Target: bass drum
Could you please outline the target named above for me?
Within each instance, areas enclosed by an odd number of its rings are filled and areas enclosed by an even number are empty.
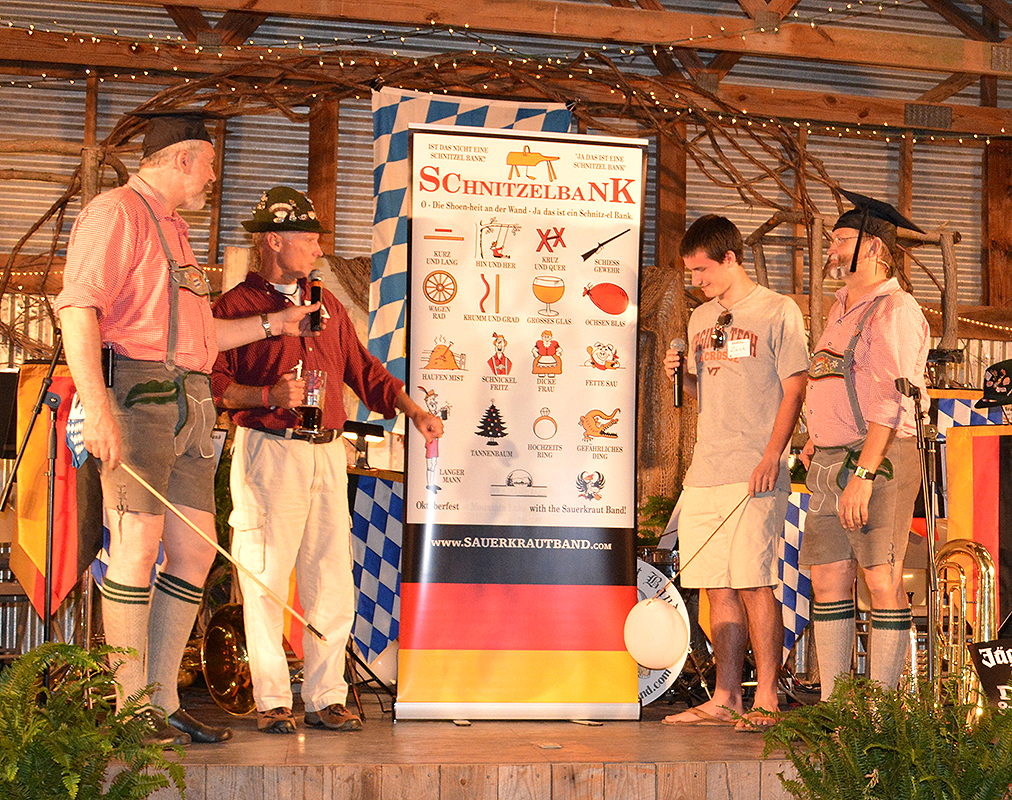
[[[689,616],[684,603],[673,583],[669,584],[669,577],[652,565],[638,558],[637,563],[637,601],[655,597],[662,587],[666,587],[658,597],[674,607],[684,622],[686,631],[690,630]],[[649,669],[638,665],[640,704],[644,706],[659,698],[674,684],[684,666],[689,651],[687,645],[678,660],[667,669]]]
[[[252,679],[245,637],[241,604],[229,604],[218,609],[210,619],[200,647],[200,658],[203,675],[210,694],[217,705],[232,715],[243,716],[252,712],[255,708]]]

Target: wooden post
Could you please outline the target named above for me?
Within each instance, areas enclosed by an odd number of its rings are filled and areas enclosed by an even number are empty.
[[[320,243],[324,253],[333,255],[335,251],[336,199],[339,116],[339,104],[336,100],[325,99],[314,104],[309,121],[309,140],[307,193],[314,204],[318,219],[330,233],[320,235]]]
[[[1012,141],[1001,139],[992,139],[985,147],[984,155],[982,213],[983,263],[982,286],[983,293],[982,302],[987,305],[999,307],[1007,306],[1012,300]]]
[[[912,194],[914,153],[913,134],[908,132],[901,137],[899,156],[898,197],[897,207],[899,212],[908,218],[912,220]],[[907,291],[912,290],[911,273],[912,259],[908,253],[903,253],[897,264],[898,279]]]
[[[814,349],[823,331],[824,322],[823,277],[823,240],[824,220],[820,215],[812,217],[809,263],[809,325],[810,349]]]
[[[86,87],[83,147],[81,153],[81,207],[86,206],[99,192],[99,178],[100,162],[97,144],[98,76],[93,72],[87,76]]]
[[[800,243],[791,246],[791,293],[796,294],[804,294],[805,262],[805,248]],[[795,196],[799,196],[806,189],[804,172],[796,171],[794,181]],[[793,234],[797,240],[803,239],[809,232],[803,220],[793,225]],[[804,153],[807,147],[807,130],[803,128],[797,128],[797,136],[799,152]],[[796,199],[792,206],[793,211],[802,212],[801,204]]]
[[[678,253],[680,242],[686,228],[686,151],[675,137],[661,136],[657,142],[657,198],[656,265],[644,265],[641,272],[639,355],[637,370],[640,387],[637,415],[638,506],[650,495],[669,496],[680,487],[694,439],[695,404],[687,398],[682,409],[676,410],[672,402],[672,385],[665,375],[661,362],[670,341],[676,338],[686,339],[687,316],[684,288],[684,266]],[[686,131],[684,123],[677,123],[677,134],[684,138]]]
[[[769,289],[769,283],[765,255],[761,239],[751,246],[754,270],[755,269],[757,283]]]
[[[941,349],[955,350],[958,345],[958,287],[957,266],[954,247],[954,235],[952,231],[946,230],[939,232],[943,266],[942,321],[943,319],[942,336],[939,345]]]
[[[209,264],[220,264],[220,243],[221,213],[224,178],[223,174],[226,143],[226,120],[219,120],[215,127],[215,153],[213,167],[216,177],[211,189],[210,206],[208,257]]]

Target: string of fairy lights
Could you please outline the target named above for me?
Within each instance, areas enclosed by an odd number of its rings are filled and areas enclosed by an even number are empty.
[[[281,59],[294,53],[319,54],[319,67],[325,67],[324,58],[340,54],[344,49],[357,47],[374,50],[385,58],[405,59],[417,66],[421,57],[417,52],[423,44],[464,40],[468,48],[458,48],[460,53],[481,54],[514,59],[539,71],[541,64],[568,72],[570,77],[593,78],[595,66],[591,55],[601,56],[618,68],[641,64],[648,48],[631,44],[617,45],[600,44],[592,47],[582,43],[557,44],[564,52],[555,55],[533,54],[496,40],[494,36],[476,33],[469,26],[433,25],[402,30],[384,29],[357,36],[334,37],[332,42],[312,41],[305,36],[282,38],[280,47],[276,42],[259,44],[253,36],[241,44],[216,46],[212,50],[222,57],[227,50],[238,56],[244,48],[257,47],[259,60]],[[979,133],[949,134],[926,130],[916,133],[897,126],[864,124],[846,125],[820,123],[805,119],[781,120],[769,118],[770,124],[790,124],[809,135],[843,138],[855,137],[877,139],[890,143],[907,135],[912,136],[912,143],[928,142],[955,145],[974,145],[990,141],[988,135]],[[147,49],[157,52],[166,49],[185,55],[212,52],[203,44],[186,41],[181,33],[159,35],[149,32],[146,37],[121,37],[119,28],[113,27],[109,34],[63,29],[55,19],[50,27],[0,16],[0,27],[24,31],[29,36],[37,32],[62,35],[66,41],[101,43],[104,35],[129,44],[131,51]],[[874,20],[881,24],[893,12],[917,5],[921,0],[892,0],[888,2],[868,2],[857,0],[806,13],[794,10],[784,22],[808,25],[814,28],[839,24],[851,20]],[[46,83],[75,85],[83,80],[79,78],[44,72],[37,77],[11,77],[0,82],[0,91],[6,86],[32,89]],[[765,35],[779,31],[779,24],[768,30],[743,17],[739,29],[718,28],[721,36],[740,37],[743,41],[752,35]],[[650,54],[671,53],[687,45],[697,47],[699,42],[714,38],[713,33],[702,36],[689,36],[649,47]],[[109,72],[108,79],[143,83],[152,75],[147,69],[134,72]],[[743,111],[738,114],[743,125],[766,125],[766,120]],[[454,52],[448,52],[444,65],[453,65]],[[98,80],[104,83],[108,77],[99,73]],[[189,83],[192,78],[182,75],[182,83]],[[684,111],[677,108],[673,113],[680,117]]]

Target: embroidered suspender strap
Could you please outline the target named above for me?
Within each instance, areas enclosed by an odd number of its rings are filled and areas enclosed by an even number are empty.
[[[181,271],[178,263],[172,255],[156,215],[145,197],[137,189],[132,189],[140,198],[149,212],[157,230],[161,244],[169,266],[169,277],[170,299],[168,334],[165,363],[166,367],[170,370],[174,369],[177,351],[179,312],[179,297],[180,275]]]
[[[870,316],[887,295],[880,295],[873,300],[859,321],[844,353],[842,367],[842,372],[855,422],[862,437],[867,436],[867,425],[859,406],[852,370],[856,345],[863,331],[864,326]]]

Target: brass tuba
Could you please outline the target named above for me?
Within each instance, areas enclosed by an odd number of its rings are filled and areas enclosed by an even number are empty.
[[[968,643],[994,640],[997,635],[997,613],[996,572],[993,560],[986,548],[978,542],[967,539],[953,539],[941,546],[934,559],[938,578],[938,588],[934,598],[936,634],[934,641],[938,671],[936,692],[940,697],[941,682],[944,677],[957,678],[960,702],[973,702],[980,713],[987,704],[987,699],[969,657]]]
[[[236,716],[241,716],[251,713],[254,709],[253,685],[243,623],[242,606],[238,604],[228,604],[218,609],[210,619],[200,646],[200,664],[209,693],[219,707]]]

